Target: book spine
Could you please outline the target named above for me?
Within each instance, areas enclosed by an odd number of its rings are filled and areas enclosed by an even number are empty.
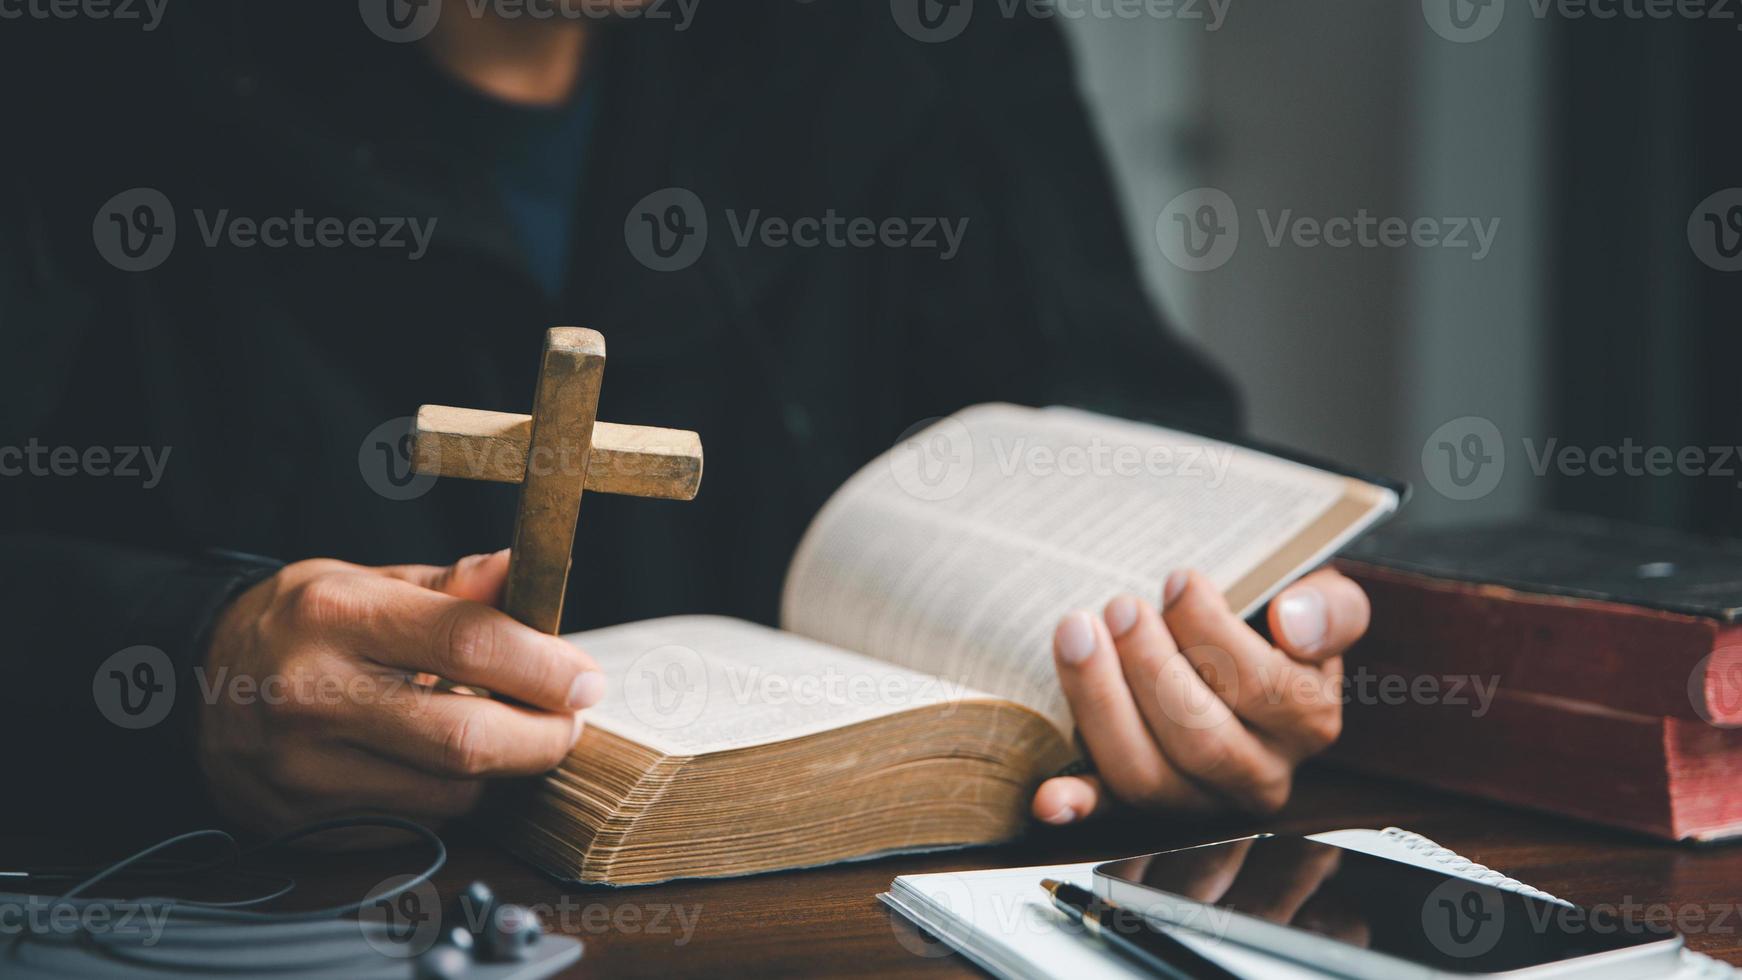
[[[1368,592],[1373,612],[1369,632],[1346,659],[1351,672],[1370,662],[1383,661],[1420,674],[1474,676],[1499,683],[1501,690],[1534,692],[1640,714],[1704,721],[1725,726],[1742,725],[1742,628],[1723,628],[1712,620],[1608,602],[1521,592],[1498,586],[1441,579],[1344,559],[1338,565]]]
[[[1344,733],[1327,757],[1332,761],[1359,770],[1673,839],[1688,831],[1672,818],[1669,768],[1664,739],[1666,720],[1599,710],[1572,710],[1526,696],[1509,696],[1502,692],[1484,707],[1466,703],[1402,701],[1373,702],[1354,696],[1344,708]]]

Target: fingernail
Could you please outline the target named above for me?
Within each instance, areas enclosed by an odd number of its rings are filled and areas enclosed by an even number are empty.
[[[1178,570],[1169,574],[1164,585],[1163,597],[1164,607],[1173,603],[1184,590],[1189,581],[1189,576],[1187,572],[1182,570]]]
[[[1076,665],[1086,661],[1093,652],[1095,645],[1094,630],[1088,612],[1076,611],[1066,616],[1060,626],[1056,637],[1059,658],[1067,664]]]
[[[571,740],[571,747],[577,743],[584,729],[584,717],[577,712],[574,716],[574,722]]]
[[[1318,590],[1309,587],[1292,590],[1279,601],[1279,621],[1287,641],[1299,651],[1308,652],[1322,642],[1328,630],[1328,621],[1325,599]]]
[[[578,711],[593,706],[603,699],[606,692],[607,682],[605,676],[600,671],[588,671],[581,674],[573,681],[568,697],[568,703],[571,708]]]
[[[1062,825],[1072,823],[1076,818],[1076,814],[1073,808],[1066,807],[1044,818],[1044,822],[1055,825]]]
[[[1111,634],[1115,638],[1122,637],[1134,627],[1138,617],[1138,607],[1137,600],[1129,596],[1118,596],[1105,609],[1105,620]]]

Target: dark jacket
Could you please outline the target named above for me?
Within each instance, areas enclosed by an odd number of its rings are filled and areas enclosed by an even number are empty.
[[[0,199],[0,331],[4,335],[3,446],[100,447],[169,453],[160,484],[114,474],[0,476],[0,620],[7,629],[3,719],[12,828],[103,824],[141,835],[207,818],[186,742],[202,691],[190,671],[216,608],[260,573],[220,549],[286,561],[324,555],[363,563],[442,562],[507,544],[515,489],[446,479],[408,501],[379,493],[381,426],[428,403],[528,412],[541,333],[550,325],[590,325],[609,339],[601,419],[699,430],[708,456],[700,499],[684,504],[589,495],[582,510],[565,626],[572,629],[663,614],[714,612],[772,621],[786,561],[809,519],[832,489],[916,422],[986,400],[1075,405],[1223,430],[1238,422],[1225,377],[1165,330],[1142,289],[1058,29],[987,5],[959,38],[924,44],[898,30],[887,4],[738,0],[701,7],[686,31],[648,20],[601,28],[588,57],[599,110],[585,169],[569,289],[554,301],[537,289],[487,176],[477,135],[456,128],[419,46],[387,44],[367,32],[350,4],[178,4],[152,33],[121,25],[8,24],[23,105]],[[227,215],[436,218],[428,254],[365,247],[207,247],[200,223]],[[944,262],[937,249],[739,246],[732,226],[756,208],[761,216],[947,218],[968,223],[957,255]],[[105,658],[140,643],[162,648],[181,672],[172,719],[137,732],[112,725],[93,702]],[[626,248],[625,220],[645,195],[672,186],[694,192],[711,222],[701,259],[677,272],[650,270]],[[97,253],[93,217],[117,191],[159,189],[176,213],[176,245],[151,271],[121,272]]]

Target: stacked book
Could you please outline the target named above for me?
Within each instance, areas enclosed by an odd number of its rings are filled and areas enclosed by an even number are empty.
[[[1361,542],[1339,564],[1368,591],[1374,613],[1370,632],[1348,657],[1344,735],[1332,757],[1349,766],[1672,839],[1715,840],[1742,835],[1742,547],[1586,519],[1540,518],[1528,522],[1443,529],[1388,528]]]

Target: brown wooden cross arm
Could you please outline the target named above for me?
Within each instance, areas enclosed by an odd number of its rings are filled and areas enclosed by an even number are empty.
[[[696,432],[595,421],[605,361],[605,339],[594,330],[563,327],[548,330],[531,416],[434,405],[419,408],[413,436],[413,466],[421,474],[519,484],[521,489],[503,609],[519,621],[547,633],[558,633],[582,493],[587,491],[681,500],[693,499],[699,489],[704,461],[700,439]]]

